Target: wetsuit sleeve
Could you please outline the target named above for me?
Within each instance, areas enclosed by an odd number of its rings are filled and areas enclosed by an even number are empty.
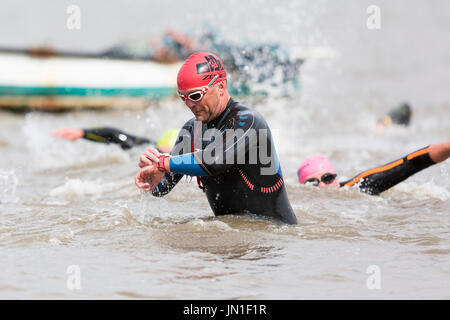
[[[243,164],[253,160],[255,164],[259,162],[258,155],[258,139],[261,139],[260,129],[267,128],[267,125],[260,115],[253,111],[237,113],[231,120],[231,124],[222,130],[210,129],[205,132],[200,138],[194,132],[195,141],[201,140],[211,142],[204,148],[199,147],[192,148],[197,151],[183,154],[170,158],[170,171],[195,176],[215,176],[225,171],[235,164]],[[265,138],[270,141],[267,137],[270,132],[266,132]],[[254,159],[249,159],[252,155]]]
[[[360,190],[371,195],[377,195],[403,181],[414,174],[436,163],[431,158],[429,154],[429,146],[409,154],[402,158],[379,167],[369,170],[363,172],[351,179],[340,183],[341,186],[353,186],[357,184]]]
[[[192,121],[188,121],[182,128],[179,133],[173,148],[170,153],[171,157],[179,156],[185,153],[189,153],[191,149],[190,141],[192,140]],[[180,181],[184,174],[179,172],[175,172],[166,172],[164,176],[162,181],[158,184],[156,188],[152,190],[152,195],[158,197],[164,196],[170,192],[177,184]]]
[[[149,144],[154,144],[155,142],[149,139],[141,137],[134,136],[124,132],[118,129],[109,127],[99,127],[97,128],[83,129],[84,133],[83,138],[92,141],[105,143],[109,144],[110,143],[119,144],[123,150],[129,149],[136,145]]]

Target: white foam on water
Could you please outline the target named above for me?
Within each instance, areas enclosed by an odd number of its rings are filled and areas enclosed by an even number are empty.
[[[442,176],[448,179],[450,174],[449,172],[450,166],[450,159],[448,159],[442,163],[443,164],[439,166],[439,169]]]
[[[401,192],[409,194],[415,198],[422,198],[420,199],[433,198],[438,199],[442,201],[446,201],[450,199],[450,191],[444,187],[437,185],[432,181],[428,181],[430,182],[420,183],[412,182],[402,183],[396,186],[395,185],[395,190]]]
[[[354,210],[342,211],[340,213],[341,217],[351,222],[356,223],[365,223],[369,220],[367,218],[368,212],[367,207],[363,207],[358,210],[359,211]]]
[[[15,203],[20,199],[16,196],[16,191],[18,184],[18,179],[15,173],[14,169],[10,170],[6,170],[0,169],[0,203],[6,203],[10,202]]]
[[[201,230],[203,230],[207,229],[211,230],[212,228],[221,231],[231,231],[234,229],[233,228],[229,226],[229,225],[222,221],[215,220],[209,221],[205,221],[202,219],[195,219],[190,222],[190,224],[197,227]]]
[[[62,243],[59,239],[55,238],[51,238],[48,242],[52,245],[53,245],[57,246],[62,244]]]
[[[75,199],[81,197],[88,197],[99,198],[104,192],[108,192],[112,191],[116,188],[116,184],[112,183],[102,183],[100,179],[94,181],[88,180],[84,181],[80,179],[68,179],[65,184],[55,188],[50,191],[49,194],[51,197],[67,199]]]

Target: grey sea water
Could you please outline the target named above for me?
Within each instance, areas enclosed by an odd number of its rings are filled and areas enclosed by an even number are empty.
[[[31,112],[26,115],[0,111],[0,299],[402,299],[449,299],[450,265],[450,160],[426,169],[378,197],[368,196],[353,189],[323,190],[299,185],[295,172],[303,159],[311,153],[324,153],[329,157],[342,180],[369,168],[389,162],[429,144],[448,141],[450,137],[450,26],[448,1],[229,1],[177,1],[167,2],[145,1],[80,1],[1,1],[0,6],[0,46],[21,47],[47,45],[66,50],[98,51],[120,42],[160,36],[168,27],[188,31],[204,27],[204,21],[221,30],[226,38],[234,41],[279,42],[287,46],[302,48],[312,54],[302,67],[301,91],[293,97],[270,96],[259,100],[244,97],[239,99],[261,112],[273,130],[290,201],[299,221],[298,226],[285,226],[246,216],[214,217],[206,199],[194,181],[183,180],[166,198],[156,199],[139,191],[133,183],[139,156],[146,146],[129,151],[86,141],[68,142],[52,138],[49,132],[58,127],[114,126],[131,133],[156,138],[168,127],[179,127],[192,116],[179,100],[169,99],[150,104],[145,110],[77,111],[58,113]],[[409,101],[414,111],[410,126],[388,128],[381,134],[372,134],[376,119],[403,101]],[[77,4],[81,10],[81,30],[70,30],[66,28],[67,6]],[[381,11],[381,29],[367,29],[367,7],[377,5]],[[379,286],[373,286],[373,270],[379,270]],[[72,282],[74,274],[80,275],[80,282]]]

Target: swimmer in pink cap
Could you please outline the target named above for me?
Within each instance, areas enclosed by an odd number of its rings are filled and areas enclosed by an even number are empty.
[[[298,169],[297,173],[299,180],[301,184],[310,183],[317,185],[321,187],[328,186],[340,186],[336,179],[337,175],[330,162],[326,156],[318,154],[312,155],[305,159]]]
[[[338,182],[336,173],[327,157],[323,155],[312,155],[305,159],[299,167],[297,173],[300,184],[310,184],[321,187],[333,187],[356,186],[363,192],[373,195],[377,195],[403,181],[414,174],[430,166],[443,161],[450,157],[450,141],[444,143],[434,144],[415,151],[399,159],[378,167],[365,171],[346,181],[342,182]]]

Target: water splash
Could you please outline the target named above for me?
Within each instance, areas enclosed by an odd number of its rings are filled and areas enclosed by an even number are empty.
[[[35,169],[40,170],[67,168],[75,168],[87,166],[100,166],[106,163],[110,164],[115,163],[124,163],[129,162],[130,158],[129,154],[122,150],[116,145],[106,145],[83,140],[75,141],[66,141],[52,137],[51,132],[56,129],[54,120],[52,116],[35,113],[31,113],[26,115],[25,123],[22,129],[25,136],[26,145],[32,159],[31,163]],[[78,127],[80,124],[76,124],[72,127]]]
[[[49,194],[51,197],[68,199],[76,199],[82,197],[91,197],[94,199],[100,198],[102,194],[106,192],[110,192],[116,189],[116,184],[112,183],[102,183],[100,179],[93,181],[88,180],[84,181],[80,179],[68,179],[64,185],[55,188],[50,191]]]
[[[18,198],[16,195],[16,191],[18,184],[18,179],[16,175],[14,170],[0,170],[0,203],[14,203],[18,202]]]
[[[450,194],[449,190],[444,187],[437,185],[432,181],[422,183],[417,183],[413,182],[403,183],[395,186],[395,190],[417,199],[422,199],[433,198],[438,199],[442,201],[446,201],[450,199]]]

